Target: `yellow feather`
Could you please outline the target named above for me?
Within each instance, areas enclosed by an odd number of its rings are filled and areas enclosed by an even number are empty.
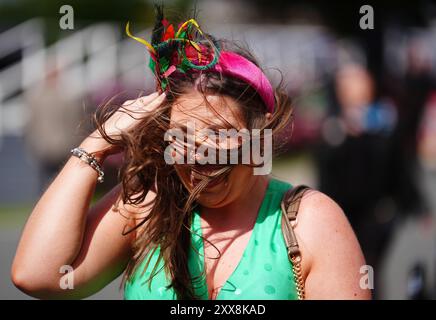
[[[203,34],[203,33],[195,19],[190,19],[183,23],[178,30],[175,36],[177,38],[180,34],[185,26],[189,24],[193,24],[197,29],[202,36]]]
[[[129,22],[127,22],[126,29],[126,34],[131,38],[137,41],[146,46],[149,51],[154,54],[156,54],[156,52],[154,48],[150,43],[143,39],[132,35],[130,32],[129,27]]]

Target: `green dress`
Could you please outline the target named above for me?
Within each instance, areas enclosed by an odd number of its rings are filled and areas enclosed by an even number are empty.
[[[285,300],[293,300],[298,298],[291,263],[288,258],[286,247],[281,228],[281,211],[280,204],[282,197],[287,190],[291,188],[290,184],[271,178],[259,211],[251,236],[238,265],[218,293],[217,300],[258,300],[262,299]],[[140,277],[144,267],[146,259],[124,286],[124,298],[136,300],[153,299],[163,299],[176,300],[175,290],[165,288],[170,283],[163,269],[163,261],[161,261],[156,270],[160,270],[151,281],[151,286],[146,282],[158,257],[158,250],[155,251],[147,271]],[[197,276],[202,274],[204,264],[202,232],[200,225],[200,216],[198,211],[194,210],[192,218],[192,242],[193,248],[190,249],[188,261],[191,276]],[[208,292],[205,277],[197,277],[198,281],[193,284],[196,294],[202,299],[208,299]]]

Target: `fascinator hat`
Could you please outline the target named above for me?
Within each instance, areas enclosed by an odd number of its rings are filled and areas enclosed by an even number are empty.
[[[150,54],[150,59],[149,66],[153,72],[160,87],[163,91],[167,90],[169,83],[169,77],[176,76],[183,76],[190,72],[214,72],[241,80],[251,86],[259,95],[262,99],[266,107],[266,112],[273,113],[275,103],[272,85],[266,76],[260,68],[246,58],[234,52],[230,51],[221,50],[219,43],[211,37],[204,34],[197,22],[193,19],[188,20],[180,24],[177,29],[164,18],[162,7],[156,6],[157,12],[156,22],[152,32],[151,42],[132,35],[129,26],[128,22],[126,26],[126,31],[127,35],[145,46]],[[199,37],[203,37],[205,41],[193,41]]]

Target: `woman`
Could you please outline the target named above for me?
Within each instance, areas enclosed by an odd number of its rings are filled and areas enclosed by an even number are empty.
[[[267,130],[272,130],[273,137],[289,124],[292,112],[289,100],[280,88],[274,90],[251,56],[225,41],[218,41],[203,33],[194,20],[187,21],[176,31],[164,18],[160,8],[151,43],[129,35],[147,46],[152,58],[151,65],[158,82],[158,92],[125,103],[122,108],[102,107],[95,116],[97,130],[84,140],[49,187],[35,207],[25,227],[12,268],[12,280],[19,289],[37,298],[84,298],[98,291],[124,272],[125,299],[297,299],[296,287],[280,226],[280,200],[291,185],[265,175],[254,174],[260,165],[251,153],[248,162],[210,164],[201,161],[211,155],[193,147],[206,143],[210,150],[240,153],[243,143],[239,137],[228,136],[221,140],[210,139],[213,135],[197,135],[201,130],[216,133],[219,129],[260,130],[262,141],[268,142]],[[303,196],[295,229],[302,254],[303,277],[307,299],[370,299],[370,291],[361,287],[360,269],[365,263],[359,244],[344,214],[335,202],[320,192],[312,191]],[[97,178],[102,178],[100,167],[107,157],[122,150],[124,154],[123,166],[120,171],[121,183],[89,209]],[[62,289],[60,269],[70,265],[74,271],[74,289]],[[194,124],[194,141],[185,140],[178,144],[168,130],[180,129],[186,136]],[[261,148],[265,157],[269,146],[264,143]]]

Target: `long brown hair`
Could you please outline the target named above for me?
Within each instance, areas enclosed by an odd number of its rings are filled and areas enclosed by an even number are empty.
[[[197,205],[196,200],[210,179],[200,184],[190,192],[185,188],[173,165],[167,164],[164,159],[164,152],[167,144],[164,140],[164,134],[170,127],[170,117],[171,109],[177,99],[193,89],[203,94],[207,104],[206,94],[212,93],[233,98],[240,108],[248,130],[255,129],[273,129],[274,149],[277,150],[277,134],[291,123],[292,113],[291,102],[280,84],[275,90],[275,111],[269,119],[265,115],[265,104],[254,89],[242,81],[216,73],[200,72],[192,72],[183,77],[170,77],[165,100],[154,112],[145,114],[132,129],[116,138],[110,137],[105,133],[104,122],[118,109],[109,104],[101,106],[94,115],[95,125],[105,140],[116,147],[124,150],[124,158],[122,166],[119,170],[119,178],[122,185],[121,200],[126,204],[136,207],[146,213],[140,217],[135,227],[124,232],[125,234],[137,230],[133,248],[133,255],[126,268],[122,283],[123,284],[131,278],[145,259],[147,259],[142,275],[148,267],[155,250],[159,250],[158,260],[152,269],[149,281],[159,272],[157,265],[163,260],[164,270],[171,280],[169,287],[175,291],[178,299],[197,299],[192,285],[200,275],[192,276],[188,268],[188,254],[191,244],[191,223],[192,209]],[[219,40],[220,48],[238,53],[258,65],[250,52],[229,41]],[[146,196],[151,189],[156,194],[152,200],[145,202]],[[229,170],[222,170],[222,174],[228,174]]]

